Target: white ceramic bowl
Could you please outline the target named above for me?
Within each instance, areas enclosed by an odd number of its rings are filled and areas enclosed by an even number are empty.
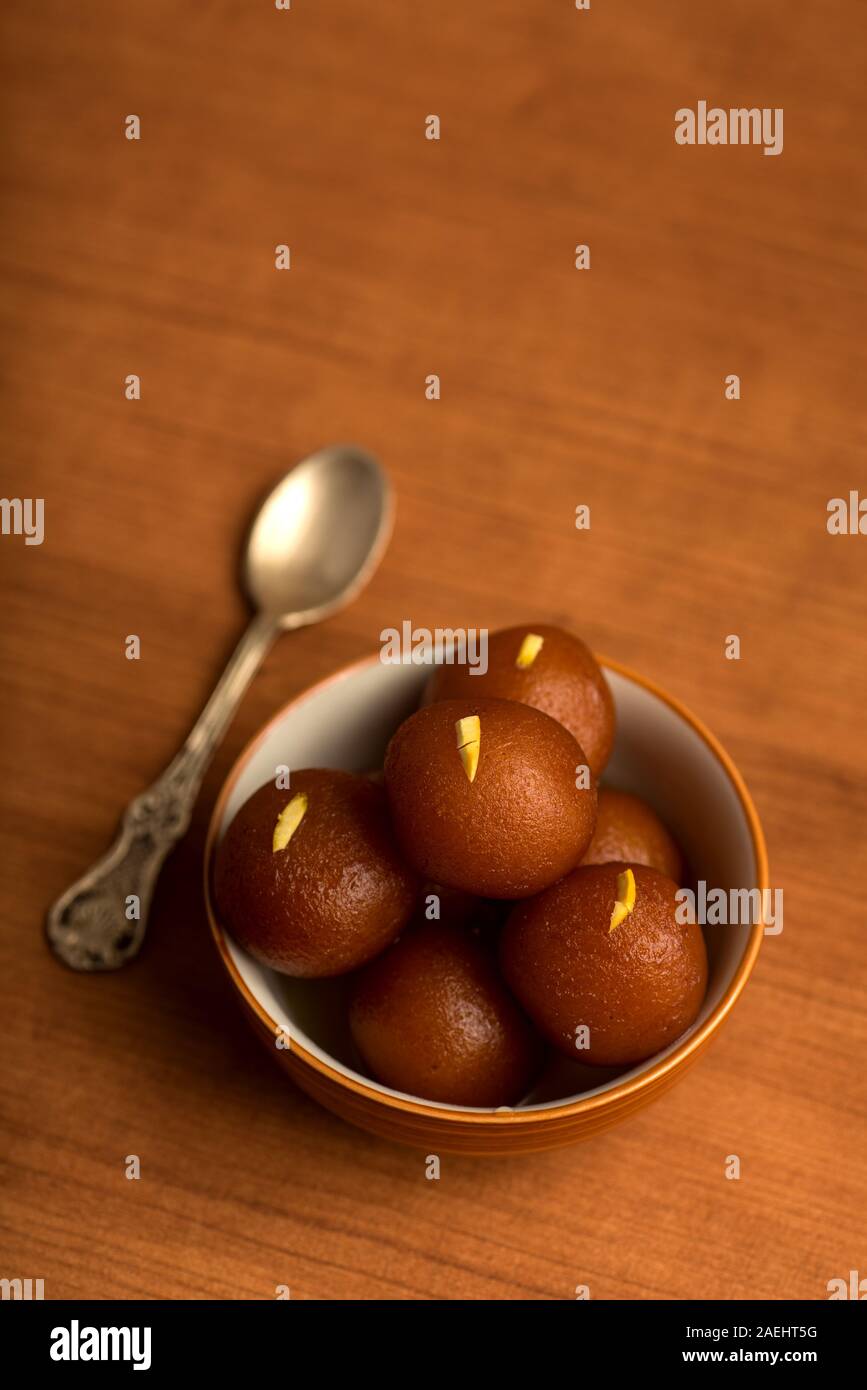
[[[321,766],[364,772],[381,766],[390,735],[418,704],[427,668],[383,664],[375,657],[346,669],[299,696],[280,711],[238,757],[213,810],[205,857],[205,891],[210,923],[220,954],[247,1013],[263,1040],[301,1086],[343,1117],[399,1141],[454,1151],[505,1153],[549,1147],[587,1137],[624,1117],[667,1087],[699,1053],[727,1015],[751,971],[762,938],[761,924],[706,929],[710,984],[695,1025],[665,1051],[631,1070],[591,1068],[565,1059],[552,1061],[535,1090],[518,1108],[493,1111],[443,1105],[398,1093],[368,1078],[354,1049],[346,1022],[347,980],[296,981],[267,969],[238,947],[220,926],[211,897],[211,868],[216,845],[242,803],[284,763],[292,769]],[[726,890],[767,887],[766,853],[760,825],[742,779],[716,740],[684,707],[649,682],[611,661],[600,658],[615,699],[618,738],[603,780],[642,797],[652,804],[680,843],[695,879]],[[277,1038],[289,1039],[289,1048],[274,1045]]]

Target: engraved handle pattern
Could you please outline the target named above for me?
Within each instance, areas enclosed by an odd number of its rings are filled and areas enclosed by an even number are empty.
[[[125,811],[119,834],[108,852],[57,900],[48,913],[46,928],[51,949],[70,967],[82,971],[117,970],[139,952],[145,933],[155,882],[167,853],[188,827],[201,780],[224,731],[276,632],[271,619],[258,615],[248,627],[201,716],[178,755],[155,783],[131,802]]]

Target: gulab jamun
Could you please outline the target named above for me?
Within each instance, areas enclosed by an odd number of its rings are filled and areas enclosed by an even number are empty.
[[[408,921],[417,903],[419,880],[404,863],[394,842],[384,789],[363,776],[335,770],[310,769],[292,773],[289,790],[269,783],[258,789],[237,812],[217,851],[214,882],[216,905],[222,921],[240,945],[271,968],[293,976],[320,977],[337,975],[365,964],[392,942]]]
[[[609,787],[600,787],[598,793],[597,820],[592,842],[582,860],[583,866],[613,862],[624,862],[651,867],[678,883],[683,882],[683,864],[678,846],[660,819],[648,804],[632,794]]]
[[[707,988],[707,955],[700,926],[677,919],[676,883],[650,867],[618,863],[582,867],[531,901],[515,906],[500,937],[500,960],[505,981],[544,1037],[573,1060],[602,1066],[623,1066],[646,1060],[679,1037],[696,1019]]]
[[[349,1018],[352,1037],[371,1074],[384,1085],[423,1099],[476,1107],[496,1107],[516,1104],[527,1092],[540,1070],[544,1049],[540,1039],[505,988],[498,974],[495,957],[462,929],[442,922],[426,922],[409,927],[400,940],[358,975],[351,998]]]
[[[576,773],[586,762],[583,750],[563,725],[535,708],[512,701],[477,698],[473,700],[443,700],[419,710],[401,725],[389,743],[385,763],[385,784],[396,832],[406,858],[422,877],[484,898],[525,898],[542,890],[576,866],[589,845],[595,823],[596,789]]]
[[[543,711],[566,727],[583,749],[593,778],[598,778],[609,759],[615,736],[615,712],[613,698],[602,670],[587,645],[576,636],[556,626],[536,624],[499,630],[488,637],[487,670],[479,676],[468,664],[438,664],[429,681],[425,697],[427,703],[443,699],[499,698],[517,701]]]

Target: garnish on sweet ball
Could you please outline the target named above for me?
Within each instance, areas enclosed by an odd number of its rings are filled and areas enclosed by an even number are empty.
[[[439,665],[432,674],[425,695],[426,702],[456,698],[473,701],[483,697],[517,701],[539,709],[565,726],[583,748],[593,777],[598,779],[609,758],[616,735],[614,701],[603,673],[590,649],[576,636],[556,626],[535,624],[501,630],[490,635],[488,642],[488,670],[482,675],[474,675],[468,665]]]
[[[240,945],[271,968],[293,976],[320,977],[337,975],[367,963],[393,941],[409,919],[417,902],[419,882],[402,860],[393,837],[384,790],[365,777],[341,771],[316,769],[292,772],[290,790],[266,783],[245,802],[231,823],[217,851],[214,881],[217,909],[225,925]]]
[[[646,1060],[680,1036],[696,1019],[707,989],[707,955],[700,926],[677,921],[676,883],[650,867],[614,863],[580,868],[530,902],[519,904],[510,915],[500,939],[500,960],[505,980],[536,1026],[552,1044],[572,1059],[596,1065],[624,1066]],[[589,1046],[575,1048],[578,1037]]]
[[[494,957],[463,929],[443,922],[426,922],[409,927],[398,942],[358,975],[350,1005],[350,1029],[356,1045],[372,1075],[385,1085],[421,1098],[459,1105],[494,1107],[516,1104],[526,1093],[539,1073],[544,1050],[540,1040],[500,980]]]
[[[600,787],[598,793],[597,821],[592,841],[582,860],[582,865],[621,862],[644,865],[656,869],[679,884],[683,882],[683,864],[679,848],[661,820],[647,803],[632,794],[606,787]]]
[[[418,711],[402,724],[389,743],[385,763],[385,783],[395,829],[406,857],[422,877],[478,896],[503,899],[528,897],[551,884],[578,864],[592,837],[596,808],[596,786],[585,787],[577,770],[587,764],[583,750],[563,725],[528,705],[505,700],[477,698],[469,701],[441,700]]]

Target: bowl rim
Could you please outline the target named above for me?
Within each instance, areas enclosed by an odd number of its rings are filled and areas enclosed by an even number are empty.
[[[740,962],[721,999],[700,1027],[659,1062],[591,1097],[574,1099],[540,1109],[475,1110],[428,1104],[423,1100],[388,1094],[325,1063],[292,1038],[292,1056],[330,1082],[388,1110],[436,1122],[456,1122],[472,1126],[540,1125],[553,1120],[591,1114],[650,1088],[673,1071],[684,1066],[700,1052],[730,1012],[752,973],[765,931],[762,920],[754,923]],[[245,743],[226,776],[210,814],[203,856],[204,899],[210,930],[219,955],[233,985],[253,1015],[276,1040],[282,1031],[243,979],[229,951],[225,933],[217,917],[211,894],[211,867],[217,838],[229,796],[256,748],[294,707],[337,681],[380,661],[378,653],[350,662],[294,695]],[[718,739],[688,707],[650,679],[618,661],[595,652],[600,667],[614,671],[649,692],[675,712],[700,737],[727,775],[742,807],[753,851],[762,903],[768,886],[768,865],[766,843],[757,812],[742,775]]]

